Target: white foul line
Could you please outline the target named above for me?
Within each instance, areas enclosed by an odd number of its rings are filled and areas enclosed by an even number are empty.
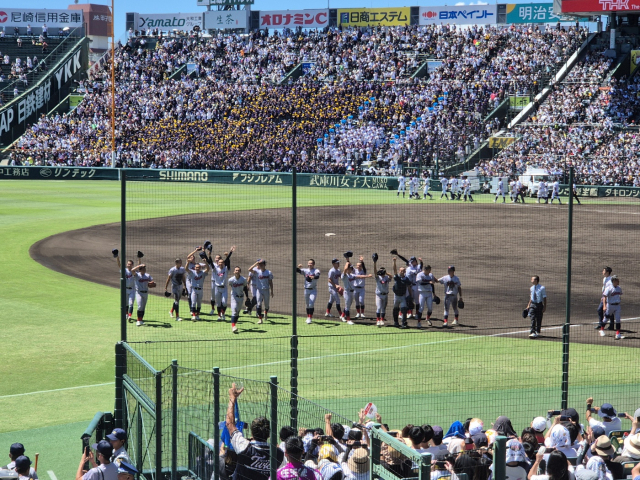
[[[57,480],[57,478],[52,470],[48,470],[47,472],[48,474],[51,479],[52,480]]]
[[[98,387],[112,385],[114,385],[114,382],[107,383],[88,385],[79,386],[48,390],[23,393],[0,396],[0,399],[25,396],[45,393],[49,393],[63,391],[80,389]]]
[[[326,358],[350,356],[409,348],[446,343],[490,337],[495,337],[522,334],[526,334],[530,330],[519,330],[521,331],[505,332],[488,335],[476,335],[474,336],[464,335],[458,338],[413,344],[360,351],[310,357],[299,358],[298,361],[316,360]],[[31,392],[1,396],[0,399],[55,392],[105,386],[114,385],[114,381],[107,383],[79,386],[48,390]],[[280,361],[270,362],[237,367],[223,368],[223,370],[227,371],[290,363],[290,359]],[[541,331],[546,331],[562,329],[562,325],[558,326],[541,328]],[[573,324],[569,326],[572,328],[596,324],[598,322],[593,322],[585,324]],[[640,317],[621,318],[621,322],[630,321],[640,319]]]

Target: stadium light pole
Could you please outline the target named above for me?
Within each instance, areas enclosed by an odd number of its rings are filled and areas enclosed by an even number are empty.
[[[112,39],[111,46],[111,167],[115,169],[115,96],[115,25],[114,4],[114,0],[111,0],[112,25],[111,26],[112,30],[111,35]]]

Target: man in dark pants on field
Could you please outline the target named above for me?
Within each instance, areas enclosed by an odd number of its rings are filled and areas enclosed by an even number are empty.
[[[546,310],[547,302],[546,290],[545,287],[539,284],[539,276],[536,275],[531,278],[532,287],[530,289],[529,301],[527,307],[528,311],[528,315],[531,320],[531,328],[529,338],[537,338],[540,334],[543,315]]]
[[[402,328],[407,328],[407,313],[408,309],[406,293],[411,286],[412,282],[410,278],[406,276],[406,267],[401,267],[398,271],[397,264],[397,258],[393,257],[394,284],[392,288],[394,295],[393,316],[394,322],[394,326],[400,327],[399,320],[399,313],[402,313]]]
[[[602,287],[602,293],[604,293],[605,289],[611,284],[612,268],[608,266],[604,266],[602,273],[603,278]],[[603,307],[602,294],[600,300],[597,312],[598,312],[599,322],[594,328],[597,329],[603,329],[606,323],[604,319],[604,312]],[[613,330],[613,323],[610,328],[610,330]]]

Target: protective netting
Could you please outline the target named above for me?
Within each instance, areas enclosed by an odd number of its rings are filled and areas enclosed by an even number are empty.
[[[633,292],[632,268],[640,218],[636,198],[580,196],[573,208],[571,326],[563,336],[567,310],[567,264],[569,229],[568,188],[561,187],[561,204],[538,203],[535,196],[512,197],[505,179],[505,202],[494,194],[453,197],[432,187],[425,198],[423,181],[419,181],[414,196],[407,177],[406,192],[396,192],[397,180],[319,175],[298,175],[294,231],[291,174],[230,173],[218,180],[211,175],[206,182],[127,181],[127,257],[140,249],[158,286],[145,311],[143,327],[127,322],[127,338],[133,348],[156,368],[163,368],[176,357],[182,367],[209,370],[217,366],[223,374],[259,380],[276,374],[281,386],[348,418],[372,402],[390,427],[428,423],[446,428],[454,421],[478,416],[488,427],[500,414],[510,417],[517,431],[528,425],[532,418],[566,405],[582,412],[585,398],[592,395],[596,404],[611,402],[620,411],[633,411],[639,391],[635,378],[610,365],[631,358],[638,344],[635,314],[639,306]],[[206,278],[200,321],[190,321],[185,297],[180,298],[181,323],[168,316],[173,300],[162,295],[169,268],[177,256],[183,258],[207,240],[213,242],[213,254],[225,255],[235,245],[230,266],[240,265],[244,276],[259,257],[273,274],[274,294],[267,317],[259,325],[254,306],[250,315],[241,312],[233,333],[228,305],[224,320],[209,314],[210,276]],[[393,256],[398,270],[414,263],[430,266],[440,304],[433,304],[428,325],[426,300],[419,326],[414,306],[405,329],[394,329],[394,280],[390,280],[383,328],[379,324],[375,278],[364,278],[364,298],[355,278],[346,284],[343,277],[346,259],[365,265],[353,274],[371,275],[383,266],[393,276]],[[623,291],[621,339],[607,329],[603,337],[596,328],[604,265],[619,274]],[[530,299],[533,276],[546,288],[547,302],[539,332],[522,314]],[[453,296],[447,325],[443,321],[447,286],[440,283],[452,265],[460,281],[464,307],[455,319]],[[348,291],[335,296],[327,275],[335,258],[340,261],[335,283]],[[306,270],[312,258],[319,272],[317,280],[294,272],[295,264]],[[292,343],[293,284],[296,288],[297,334]],[[607,194],[605,189],[580,189],[581,194]],[[316,296],[313,312],[307,310],[311,292]],[[427,300],[429,286],[416,286]],[[339,318],[349,300],[349,317]],[[563,374],[568,375],[568,383],[563,390]],[[531,312],[535,315],[542,311],[542,304]],[[378,253],[375,269],[371,254]]]

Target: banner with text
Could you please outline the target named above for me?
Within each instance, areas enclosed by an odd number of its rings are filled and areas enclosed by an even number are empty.
[[[496,148],[501,149],[505,148],[517,139],[514,137],[489,137],[488,148]]]
[[[561,5],[562,13],[572,14],[579,13],[588,14],[590,13],[596,15],[605,12],[623,12],[640,13],[640,3],[636,0],[562,0]]]
[[[227,11],[210,11],[204,12],[204,29],[246,29],[248,21],[247,23],[248,10],[229,10]]]
[[[21,8],[4,8],[0,7],[0,26],[5,27],[6,34],[11,33],[6,30],[7,27],[22,27],[26,28],[29,24],[33,28],[42,27],[45,23],[49,29],[55,29],[68,27],[71,29],[83,26],[83,12],[79,10],[45,9]]]
[[[553,13],[553,3],[548,3],[513,4],[506,4],[506,10],[507,14],[506,19],[506,24],[539,23],[554,23],[560,21],[564,21],[562,17]]]
[[[309,9],[307,10],[288,10],[260,11],[260,19],[259,28],[293,28],[297,27],[308,28],[323,28],[328,26],[328,22],[329,14],[328,9]]]
[[[420,7],[419,24],[424,25],[447,23],[462,25],[478,25],[495,24],[497,17],[497,9],[496,5],[468,5],[464,6],[450,6]]]
[[[179,13],[153,14],[135,13],[135,24],[139,30],[147,30],[157,28],[160,30],[170,29],[185,30],[190,31],[196,26],[203,28],[203,12],[197,13]]]
[[[410,7],[390,7],[388,8],[371,8],[349,9],[338,9],[338,25],[347,26],[402,26],[410,24]]]
[[[68,93],[69,88],[77,78],[86,68],[86,55],[82,57],[84,45],[80,45],[71,53],[67,56],[67,60],[51,74],[40,81],[25,92],[18,101],[8,103],[6,107],[0,111],[0,142],[5,145],[12,143],[15,139],[21,135],[29,124],[35,122],[39,115],[48,111],[62,100]]]

